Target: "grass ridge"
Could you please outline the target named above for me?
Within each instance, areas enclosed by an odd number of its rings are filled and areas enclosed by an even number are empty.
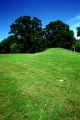
[[[42,52],[34,54],[0,54],[0,101],[1,105],[0,110],[0,120],[79,120],[80,118],[80,66],[80,55],[79,53],[68,50],[61,48],[52,48]]]

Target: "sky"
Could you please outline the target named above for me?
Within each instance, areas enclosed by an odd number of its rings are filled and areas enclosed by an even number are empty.
[[[77,37],[76,28],[76,27],[80,26],[80,0],[0,0],[0,41],[1,41],[8,37],[10,35],[8,34],[10,30],[10,25],[15,22],[15,20],[21,16],[28,16],[26,15],[33,17],[31,18],[35,17],[40,18],[38,19],[42,20],[42,26],[43,28],[52,21],[60,20],[66,24],[67,24],[71,27],[69,28],[74,31],[76,39],[80,39],[80,37]]]

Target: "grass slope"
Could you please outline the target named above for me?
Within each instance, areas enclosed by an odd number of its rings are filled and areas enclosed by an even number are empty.
[[[1,54],[0,57],[0,105],[1,103],[0,110],[0,120],[80,120],[80,54],[75,52],[70,51],[65,49],[56,48],[54,49],[49,49],[43,52],[34,54]]]

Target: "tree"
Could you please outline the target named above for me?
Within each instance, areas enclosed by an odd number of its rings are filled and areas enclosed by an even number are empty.
[[[51,22],[47,25],[46,24],[45,33],[45,37],[47,40],[48,46],[51,47],[63,47],[69,49],[71,49],[72,46],[74,41],[73,37],[74,35],[73,31],[70,30],[68,25],[59,20]]]
[[[76,28],[77,30],[77,36],[80,36],[80,26]]]
[[[80,52],[80,40],[76,40],[75,43],[75,45],[76,47],[75,46],[76,52]]]
[[[13,43],[17,43],[18,39],[13,35],[12,35],[7,38],[1,41],[0,46],[0,53],[10,53],[11,51],[10,52],[10,47]]]
[[[3,48],[3,44],[1,42],[0,44],[0,53],[4,53]]]
[[[12,34],[16,36],[19,41],[18,43],[21,44],[22,41],[22,49],[23,47],[22,51],[25,52],[35,52],[36,50],[35,51],[36,47],[36,42],[37,44],[38,40],[42,39],[43,35],[42,37],[42,23],[40,19],[39,21],[39,19],[35,17],[34,17],[32,20],[30,16],[22,16],[24,17],[19,17],[16,21],[15,19],[15,23],[14,23],[10,26],[10,30],[9,34]]]
[[[69,28],[69,25],[66,24],[59,20],[51,22],[48,24],[46,26],[43,30],[42,27],[42,21],[36,17],[31,18],[30,16],[22,16],[15,20],[15,21],[10,27],[10,33],[9,31],[10,36],[2,41],[0,44],[0,53],[17,53],[15,52],[20,53],[33,53],[45,50],[46,48],[55,47],[61,47],[69,49],[72,49],[74,47],[75,43],[74,39],[74,35],[73,30],[72,32]]]
[[[13,53],[20,53],[21,47],[21,45],[16,43],[13,43],[10,47],[10,52]]]
[[[14,23],[10,26],[10,30],[9,34],[13,34],[18,37],[23,38],[25,38],[27,35],[28,30],[29,31],[31,21],[31,17],[29,16],[22,16],[24,17],[19,17],[16,21],[15,19],[15,23]]]
[[[0,46],[0,53],[9,53],[10,51],[9,43],[8,43],[7,39],[5,39],[1,41]]]

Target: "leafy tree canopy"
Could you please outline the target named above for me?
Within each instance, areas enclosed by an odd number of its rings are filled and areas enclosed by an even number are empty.
[[[42,22],[41,20],[35,17],[34,16],[32,20],[30,16],[22,16],[24,17],[19,17],[16,21],[15,19],[15,23],[14,23],[10,26],[10,30],[9,34],[13,34],[19,39],[20,45],[22,42],[22,48],[25,48],[21,51],[26,52],[35,52],[35,48],[36,50],[35,45],[37,42],[37,40],[39,40],[43,38]]]
[[[70,49],[72,49],[73,45],[75,46],[75,42],[74,35],[73,30],[72,32],[69,28],[69,25],[68,25],[64,23],[60,20],[55,21],[51,22],[48,24],[46,26],[43,30],[42,25],[42,21],[36,17],[31,18],[30,16],[22,16],[15,20],[15,21],[10,27],[10,33],[9,31],[10,36],[2,41],[0,44],[0,53],[33,53],[45,50],[46,48],[55,47],[60,47]],[[80,35],[80,27],[77,28],[78,31],[78,35]]]
[[[45,32],[45,36],[47,40],[48,38],[50,46],[53,47],[58,47],[71,48],[71,47],[73,43],[73,38],[74,34],[73,31],[70,30],[68,25],[59,20],[51,22],[47,25],[46,24]]]
[[[14,23],[10,26],[10,30],[9,34],[13,34],[18,37],[21,38],[25,38],[28,39],[26,38],[30,39],[33,35],[35,36],[34,39],[38,39],[40,34],[39,33],[41,32],[42,28],[42,21],[35,17],[34,16],[32,20],[30,16],[22,16],[24,17],[19,17],[16,21],[15,19],[15,23]]]
[[[76,28],[77,30],[77,36],[80,36],[80,26]]]

